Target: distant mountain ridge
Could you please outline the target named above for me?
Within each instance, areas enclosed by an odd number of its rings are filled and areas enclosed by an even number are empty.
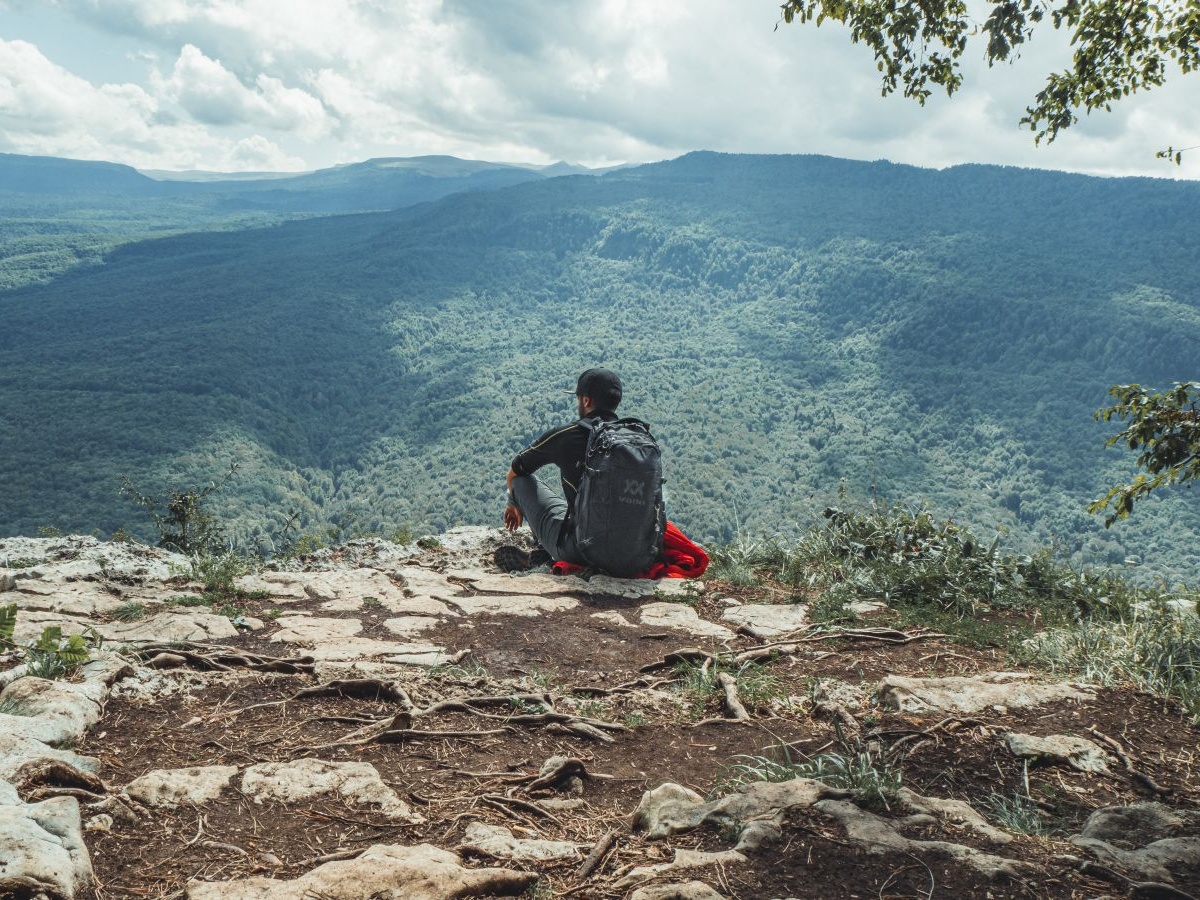
[[[184,234],[125,246],[43,285],[0,293],[0,407],[13,427],[0,430],[0,481],[7,489],[0,534],[50,524],[73,531],[137,524],[139,513],[114,497],[119,473],[144,486],[204,482],[236,457],[245,465],[221,503],[242,540],[263,540],[291,508],[311,527],[378,530],[410,524],[435,528],[499,515],[501,475],[520,444],[572,413],[560,393],[587,364],[608,363],[626,378],[628,411],[650,420],[666,449],[671,515],[699,538],[787,532],[822,508],[877,496],[932,506],[973,526],[1007,527],[1014,540],[1058,540],[1066,553],[1115,565],[1132,556],[1173,577],[1197,569],[1200,509],[1187,493],[1166,494],[1108,533],[1083,506],[1133,465],[1126,455],[1101,450],[1106,430],[1090,418],[1113,382],[1165,383],[1194,377],[1200,330],[1200,186],[1152,179],[1105,179],[980,165],[939,171],[819,157],[734,156],[704,152],[592,177],[539,178],[381,213],[319,217],[230,234]]]
[[[128,166],[110,163],[7,154],[0,154],[0,192],[58,196],[77,199],[89,194],[120,195],[126,197],[178,197],[216,196],[229,207],[242,206],[280,212],[344,212],[391,209],[437,199],[455,191],[489,189],[565,173],[551,166],[544,169],[439,156],[377,159],[303,173],[282,175],[226,176],[210,172],[199,178],[152,178]],[[572,175],[587,170],[565,167]]]

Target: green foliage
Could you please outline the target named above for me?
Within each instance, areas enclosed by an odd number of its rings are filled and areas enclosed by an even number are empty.
[[[1050,836],[1055,830],[1045,820],[1038,804],[1025,795],[1018,793],[1008,796],[992,792],[983,802],[994,821],[1008,832],[1037,836]]]
[[[1177,700],[1194,722],[1200,723],[1200,614],[1196,613],[1200,592],[1182,589],[1171,599],[1190,607],[1190,611],[1180,611],[1167,605],[1168,595],[1161,595],[1155,601],[1144,601],[1113,620],[1094,619],[1040,633],[1025,641],[1023,662],[1102,683],[1130,683],[1147,692]]]
[[[808,758],[797,754],[786,744],[777,744],[760,755],[739,755],[720,780],[718,790],[730,790],[742,785],[761,781],[780,782],[799,777],[821,781],[833,787],[853,791],[857,803],[865,808],[880,810],[889,809],[902,785],[902,775],[882,755],[855,743],[848,742],[839,734],[839,750]]]
[[[164,499],[142,494],[128,477],[122,476],[121,492],[129,497],[149,514],[159,531],[157,546],[185,554],[211,554],[217,552],[226,542],[224,530],[207,507],[208,498],[223,488],[239,469],[239,464],[234,461],[220,479],[211,481],[202,487],[172,488]]]
[[[785,23],[833,20],[848,26],[852,42],[866,44],[874,53],[885,95],[899,89],[922,104],[937,86],[952,94],[963,84],[958,62],[972,41],[982,42],[989,65],[1014,59],[1039,26],[1069,31],[1073,50],[1072,64],[1063,71],[1051,73],[1021,122],[1049,141],[1077,121],[1078,111],[1107,110],[1123,96],[1162,85],[1172,62],[1183,74],[1200,67],[1200,21],[1191,2],[1154,3],[1149,0],[1060,0],[1046,5],[1028,0],[989,0],[990,10],[981,24],[963,0],[936,0],[919,4],[899,4],[885,0],[786,0],[781,7]]]
[[[700,710],[719,688],[717,675],[725,669],[721,660],[704,662],[684,660],[675,664],[674,673],[678,681],[677,688],[691,703],[696,711]],[[782,689],[779,681],[767,668],[749,661],[731,672],[741,700],[752,709],[780,696]]]
[[[15,630],[18,608],[16,604],[8,604],[0,606],[0,648],[13,649],[13,637]]]
[[[117,607],[112,613],[113,618],[119,621],[125,622],[134,621],[145,616],[147,611],[144,603],[135,600],[131,600],[124,603]]]
[[[1021,609],[1036,603],[1045,612],[1062,614],[1070,606],[1054,581],[1058,574],[1047,555],[1014,555],[1001,552],[998,536],[989,543],[981,543],[965,528],[949,520],[938,521],[927,508],[874,501],[861,511],[826,508],[823,523],[812,526],[791,548],[774,545],[771,553],[761,557],[773,578],[823,597],[822,604],[833,613],[842,609],[847,601],[858,599],[882,601],[894,609],[914,608],[937,610],[956,616],[972,616],[995,609]]]
[[[31,557],[20,557],[8,559],[0,559],[0,568],[15,569],[21,569],[34,567],[40,565],[46,561],[44,559]]]
[[[220,554],[196,555],[191,558],[187,575],[190,580],[198,582],[202,585],[206,597],[222,600],[226,600],[239,596],[239,592],[235,584],[236,579],[251,572],[253,568],[247,559],[234,551],[230,551]]]
[[[29,716],[33,714],[29,707],[25,704],[19,701],[9,698],[4,698],[0,700],[0,715],[21,716]]]
[[[209,601],[203,597],[199,597],[192,595],[173,595],[166,600],[167,604],[184,607],[195,607],[208,605]]]
[[[1138,453],[1137,464],[1146,474],[1138,474],[1128,484],[1113,486],[1107,494],[1089,505],[1089,512],[1098,513],[1111,508],[1112,512],[1104,519],[1106,527],[1129,516],[1135,503],[1160,487],[1180,483],[1188,483],[1200,477],[1200,382],[1177,383],[1168,391],[1156,392],[1135,384],[1114,386],[1108,391],[1118,402],[1095,413],[1097,419],[1107,422],[1115,417],[1130,422],[1126,428],[1106,441],[1106,448],[1122,443]]]
[[[13,640],[18,610],[16,604],[0,605],[0,650],[14,651],[24,656],[27,675],[49,679],[64,678],[89,660],[91,648],[99,646],[103,641],[91,628],[84,633],[64,637],[60,626],[46,626],[36,640],[20,646]]]

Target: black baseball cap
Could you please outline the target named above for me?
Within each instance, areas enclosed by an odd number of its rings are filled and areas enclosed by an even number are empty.
[[[588,396],[601,408],[610,410],[615,409],[622,399],[623,388],[621,380],[614,371],[604,368],[591,368],[582,373],[579,377],[574,391],[564,391],[579,396]]]

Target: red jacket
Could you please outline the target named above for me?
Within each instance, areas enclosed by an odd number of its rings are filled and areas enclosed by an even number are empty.
[[[635,577],[648,579],[673,578],[696,578],[703,574],[709,563],[709,557],[703,549],[688,538],[672,522],[667,522],[664,538],[663,558]],[[585,567],[567,562],[560,561],[554,563],[550,570],[557,575],[570,575],[583,571]]]

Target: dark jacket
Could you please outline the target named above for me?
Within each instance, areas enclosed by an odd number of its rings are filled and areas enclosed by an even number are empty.
[[[577,422],[548,431],[514,457],[511,466],[516,475],[531,475],[546,464],[556,464],[559,469],[563,495],[568,505],[567,522],[572,521],[576,495],[583,471],[584,461],[589,432]],[[608,411],[598,411],[587,417],[591,419],[598,418],[605,421],[613,421],[618,418],[615,413]]]

